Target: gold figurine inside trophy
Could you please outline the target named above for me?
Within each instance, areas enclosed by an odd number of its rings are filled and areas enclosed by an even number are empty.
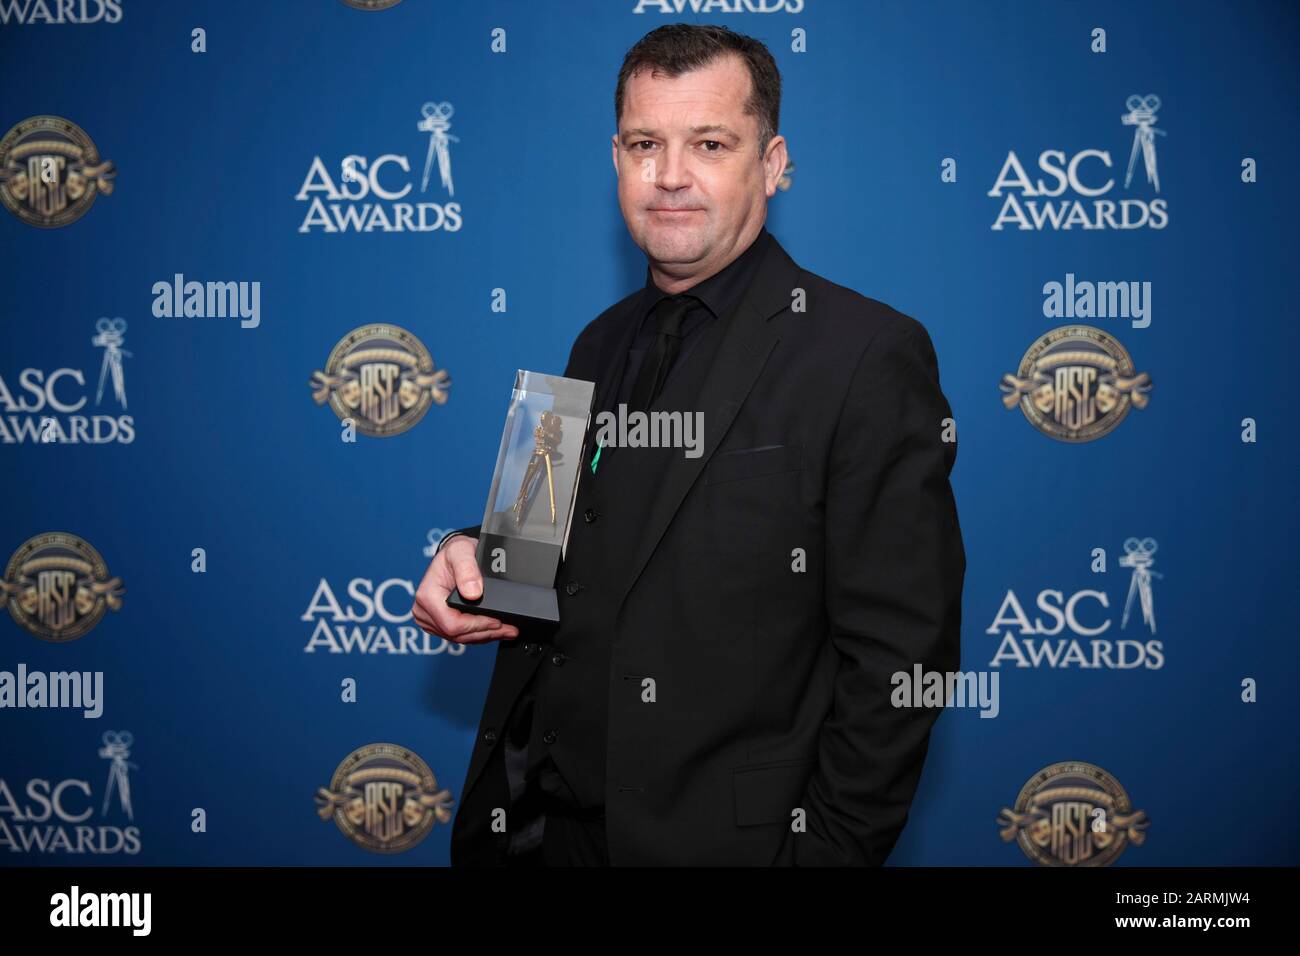
[[[535,445],[514,504],[511,509],[517,527],[522,527],[525,515],[536,493],[544,466],[549,496],[551,525],[557,524],[557,511],[553,472],[553,457],[558,457],[558,447],[562,439],[561,417],[549,411],[543,411],[539,423],[533,430]]]
[[[515,375],[476,549],[476,561],[482,574],[482,592],[470,600],[454,589],[445,597],[448,606],[466,613],[494,615],[504,622],[549,630],[559,626],[559,606],[556,578],[567,548],[578,491],[585,437],[590,423],[595,386],[593,382],[519,369]]]

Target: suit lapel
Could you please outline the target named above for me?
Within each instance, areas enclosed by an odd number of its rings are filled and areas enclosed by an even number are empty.
[[[695,459],[674,455],[662,477],[645,520],[642,533],[632,544],[633,556],[620,597],[620,609],[690,489],[722,441],[779,339],[768,324],[768,319],[789,307],[800,269],[773,237],[755,278],[724,330],[724,335],[699,395],[698,410],[703,412],[704,443],[701,455]]]

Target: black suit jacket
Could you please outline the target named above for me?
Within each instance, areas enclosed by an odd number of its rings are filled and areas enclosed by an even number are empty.
[[[704,412],[704,451],[698,459],[679,455],[654,483],[629,478],[625,494],[645,504],[645,520],[631,552],[612,633],[605,806],[610,861],[614,865],[873,865],[883,863],[904,827],[938,710],[893,708],[891,675],[899,671],[957,671],[965,556],[949,476],[956,454],[955,441],[943,441],[950,408],[940,388],[936,356],[925,328],[909,316],[800,268],[774,240],[753,284],[727,325],[697,406]],[[500,757],[500,729],[542,655],[523,651],[528,632],[501,644],[453,830],[453,865],[495,863],[492,810],[510,806],[503,774],[483,771]],[[596,382],[598,396],[609,397],[630,344],[637,291],[601,314],[578,335],[564,375]],[[651,704],[613,689],[625,674],[654,676],[657,700]]]

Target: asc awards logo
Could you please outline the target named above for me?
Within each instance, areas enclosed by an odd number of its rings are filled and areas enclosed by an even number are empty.
[[[102,22],[108,24],[116,24],[122,20],[121,0],[0,0],[0,25],[52,24],[88,24]]]
[[[1041,613],[1031,619],[1015,589],[1008,590],[985,634],[1002,638],[989,666],[1000,667],[1005,663],[1020,668],[1066,668],[1127,670],[1163,668],[1165,660],[1162,640],[1103,639],[1114,622],[1109,613],[1113,603],[1105,590],[1081,589],[1067,596],[1064,590],[1048,588],[1038,591],[1031,608]],[[1138,630],[1137,617],[1153,637],[1156,629],[1153,579],[1163,576],[1153,569],[1158,545],[1155,539],[1130,537],[1123,542],[1124,554],[1118,558],[1119,566],[1131,572],[1118,630],[1127,632],[1131,619]],[[1093,573],[1104,573],[1106,556],[1101,548],[1094,551]]]
[[[23,543],[10,559],[0,582],[0,599],[7,603],[10,614],[19,625],[41,639],[52,642],[66,642],[81,637],[95,627],[108,609],[116,611],[122,607],[123,584],[120,578],[110,576],[106,563],[93,546],[75,535],[61,532],[39,534]]]
[[[335,177],[319,155],[315,156],[295,200],[308,204],[306,215],[298,229],[299,233],[382,232],[458,232],[463,225],[459,202],[412,202],[413,166],[407,155],[386,152],[373,159],[357,154],[342,157]],[[449,102],[425,103],[414,129],[429,136],[419,186],[421,196],[428,193],[435,166],[440,184],[449,198],[454,196],[450,144],[460,140],[450,132],[454,107]]]
[[[318,406],[328,402],[341,421],[353,423],[361,433],[373,437],[388,437],[409,430],[422,419],[432,404],[445,405],[451,380],[446,369],[436,370],[430,353],[420,340],[407,330],[388,324],[373,324],[354,329],[339,341],[329,355],[324,370],[316,370],[308,384]]]
[[[13,390],[0,378],[0,437],[0,444],[42,443],[103,444],[112,442],[131,443],[136,435],[132,415],[80,414],[89,399],[78,391],[86,388],[87,377],[81,369],[65,367],[47,373],[38,367],[21,369]],[[105,402],[106,386],[113,401],[125,412],[127,405],[123,359],[133,355],[124,347],[127,324],[122,318],[97,319],[90,343],[103,351],[95,394],[95,408]]]
[[[1039,771],[1022,788],[1012,808],[1003,808],[997,821],[1001,838],[1006,842],[1016,840],[1026,855],[1039,865],[1097,867],[1110,865],[1130,843],[1140,846],[1144,841],[1149,823],[1143,810],[1134,811],[1128,796],[1117,780],[1101,768],[1082,762],[1061,762]]]
[[[348,6],[362,10],[381,10],[388,9],[397,5],[402,0],[341,0]]]
[[[998,198],[1008,191],[991,229],[999,232],[1010,225],[1022,231],[1083,229],[1090,230],[1164,229],[1168,222],[1168,208],[1164,198],[1109,198],[1116,185],[1111,151],[1087,148],[1071,155],[1057,148],[1040,151],[1036,165],[1048,178],[1032,179],[1014,150],[1009,152],[988,196]],[[1139,159],[1143,165],[1145,187],[1158,194],[1160,190],[1155,137],[1166,132],[1156,128],[1161,99],[1153,94],[1129,96],[1119,122],[1135,130],[1123,187],[1126,191],[1133,188]]]
[[[685,12],[698,14],[739,13],[776,13],[780,12],[799,13],[804,10],[804,0],[636,0],[636,5],[632,12],[637,15],[652,11],[664,14],[680,15]]]
[[[1094,327],[1078,325],[1056,328],[1034,342],[1023,356],[1016,373],[1005,373],[1000,384],[1006,409],[1019,407],[1028,421],[1047,436],[1066,442],[1082,443],[1095,440],[1115,429],[1133,407],[1145,409],[1153,385],[1147,372],[1138,373],[1128,353],[1114,337]]]
[[[300,620],[313,627],[303,653],[394,655],[463,655],[467,645],[437,637],[412,624],[415,583],[408,579],[390,578],[377,582],[368,578],[351,578],[343,591],[321,578]]]
[[[116,171],[112,161],[102,161],[94,143],[80,127],[60,116],[41,115],[26,119],[14,126],[0,141],[0,200],[9,211],[28,224],[45,228],[59,227],[74,222],[87,212],[99,194],[111,195]]]
[[[408,749],[388,743],[375,743],[355,750],[338,766],[328,787],[319,787],[315,799],[318,814],[323,821],[333,818],[340,831],[358,846],[379,853],[398,853],[412,848],[426,837],[436,822],[448,823],[451,818],[452,795],[450,789],[440,788],[433,773],[420,757]]]
[[[130,732],[105,731],[98,755],[110,763],[98,825],[91,825],[96,808],[89,780],[75,779],[52,780],[47,777],[28,779],[21,788],[17,779],[0,776],[0,848],[12,853],[69,854],[138,854],[142,846],[138,826],[108,823],[110,806],[115,796],[118,808],[111,817],[134,823],[128,770],[140,768],[129,760],[133,737]]]

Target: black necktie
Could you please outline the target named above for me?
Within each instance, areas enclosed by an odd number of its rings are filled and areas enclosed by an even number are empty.
[[[698,301],[693,295],[681,294],[665,297],[656,304],[652,318],[657,324],[657,336],[645,354],[629,402],[628,411],[648,411],[652,402],[657,398],[680,347],[682,321],[689,308]]]

